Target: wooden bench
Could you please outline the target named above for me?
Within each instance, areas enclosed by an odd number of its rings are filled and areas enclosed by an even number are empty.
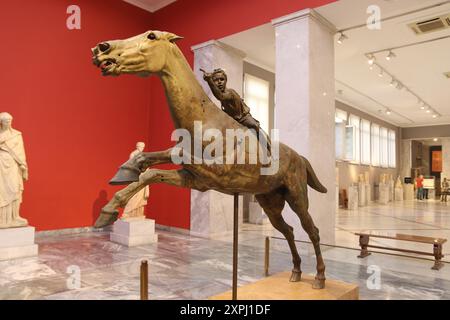
[[[389,250],[404,252],[423,255],[434,256],[435,260],[435,265],[430,269],[437,270],[441,269],[445,265],[440,261],[443,257],[442,250],[443,245],[447,240],[447,239],[403,234],[384,234],[371,232],[365,233],[362,232],[354,234],[359,236],[359,243],[361,247],[361,251],[358,258],[364,258],[371,254],[368,250],[368,247]],[[381,246],[369,245],[369,241],[371,237],[376,238],[391,239],[396,240],[413,242],[420,243],[433,244],[433,253],[411,250],[396,248],[385,247]]]

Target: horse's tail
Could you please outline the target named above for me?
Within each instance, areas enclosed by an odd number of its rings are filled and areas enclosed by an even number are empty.
[[[310,163],[306,158],[302,157],[304,161],[306,167],[307,175],[307,184],[312,188],[321,193],[327,193],[327,188],[324,187],[319,180],[316,175]]]

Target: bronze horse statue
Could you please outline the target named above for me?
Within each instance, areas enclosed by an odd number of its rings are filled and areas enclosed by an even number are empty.
[[[102,210],[101,214],[96,222],[95,227],[102,227],[112,223],[118,218],[118,207],[124,207],[129,199],[137,192],[149,184],[162,183],[203,191],[214,190],[228,194],[243,193],[253,194],[267,215],[272,225],[286,237],[293,259],[293,268],[290,281],[301,281],[301,260],[294,241],[293,228],[284,221],[282,211],[286,201],[299,218],[314,247],[317,261],[317,274],[312,288],[320,289],[325,287],[325,265],[321,254],[319,232],[308,212],[308,202],[307,185],[321,193],[326,193],[327,189],[321,184],[307,159],[303,157],[286,145],[279,143],[278,171],[270,175],[262,175],[260,170],[264,166],[258,157],[257,164],[209,164],[183,163],[180,170],[145,169],[158,164],[172,163],[172,149],[158,152],[145,152],[125,163],[111,181],[110,184],[129,184],[127,187],[117,192],[112,199]],[[201,121],[204,129],[213,128],[220,130],[225,138],[227,129],[248,130],[219,109],[205,93],[182,53],[175,43],[180,37],[172,33],[159,31],[150,31],[127,39],[101,42],[92,51],[94,64],[101,69],[103,76],[118,76],[122,74],[133,74],[143,76],[157,75],[163,83],[173,121],[176,128],[186,130],[194,137],[194,121]],[[204,141],[201,147],[203,151],[207,145]]]

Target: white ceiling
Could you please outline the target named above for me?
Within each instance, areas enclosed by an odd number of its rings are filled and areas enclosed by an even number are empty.
[[[445,124],[450,124],[450,79],[445,78],[443,73],[450,71],[450,38],[429,43],[395,50],[397,57],[388,62],[385,58],[387,53],[377,54],[377,62],[385,69],[443,116],[434,120],[431,115],[420,109],[417,99],[405,90],[398,90],[389,85],[391,78],[386,76],[379,78],[377,69],[369,70],[365,54],[371,52],[450,35],[450,29],[417,36],[407,27],[408,23],[450,13],[450,0],[446,5],[382,22],[381,30],[372,31],[365,27],[355,29],[345,32],[349,39],[341,45],[336,43],[335,68],[336,91],[343,90],[336,94],[336,98],[366,112],[393,124],[403,127]],[[315,9],[322,15],[335,25],[338,30],[364,24],[369,16],[366,12],[369,5],[378,5],[381,9],[382,19],[444,2],[444,0],[341,0],[334,3]],[[275,34],[273,26],[269,23],[219,40],[246,52],[248,60],[269,70],[275,70]],[[389,115],[379,112],[387,107],[394,112]]]
[[[177,0],[122,0],[124,1],[145,10],[153,13],[154,12],[176,1]]]

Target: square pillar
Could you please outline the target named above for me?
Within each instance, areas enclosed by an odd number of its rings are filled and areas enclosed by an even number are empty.
[[[331,244],[335,242],[335,217],[336,207],[335,168],[335,121],[334,54],[334,36],[336,29],[332,24],[313,10],[307,9],[271,21],[275,27],[276,37],[276,65],[275,128],[279,130],[280,141],[286,144],[309,160],[317,176],[321,182],[328,190],[327,194],[322,194],[308,187],[309,207],[309,212],[320,231],[321,242]],[[296,240],[310,240],[301,227],[298,216],[286,204],[283,215],[287,223],[294,227]]]
[[[228,195],[215,191],[199,192],[201,191],[191,190],[191,213],[190,234],[197,236],[211,238],[231,233],[233,229],[233,196]],[[207,83],[203,79],[203,73],[198,69],[202,68],[207,72],[212,72],[215,68],[220,68],[224,69],[227,75],[227,87],[234,89],[242,98],[243,84],[243,60],[246,54],[234,48],[217,41],[213,40],[192,47],[194,54],[194,73],[205,91],[211,100],[220,108],[220,103],[213,95]],[[242,224],[243,209],[243,196],[239,196],[239,223]]]
[[[441,176],[441,181],[445,178],[450,179],[450,138],[442,138],[442,158],[443,164]]]

